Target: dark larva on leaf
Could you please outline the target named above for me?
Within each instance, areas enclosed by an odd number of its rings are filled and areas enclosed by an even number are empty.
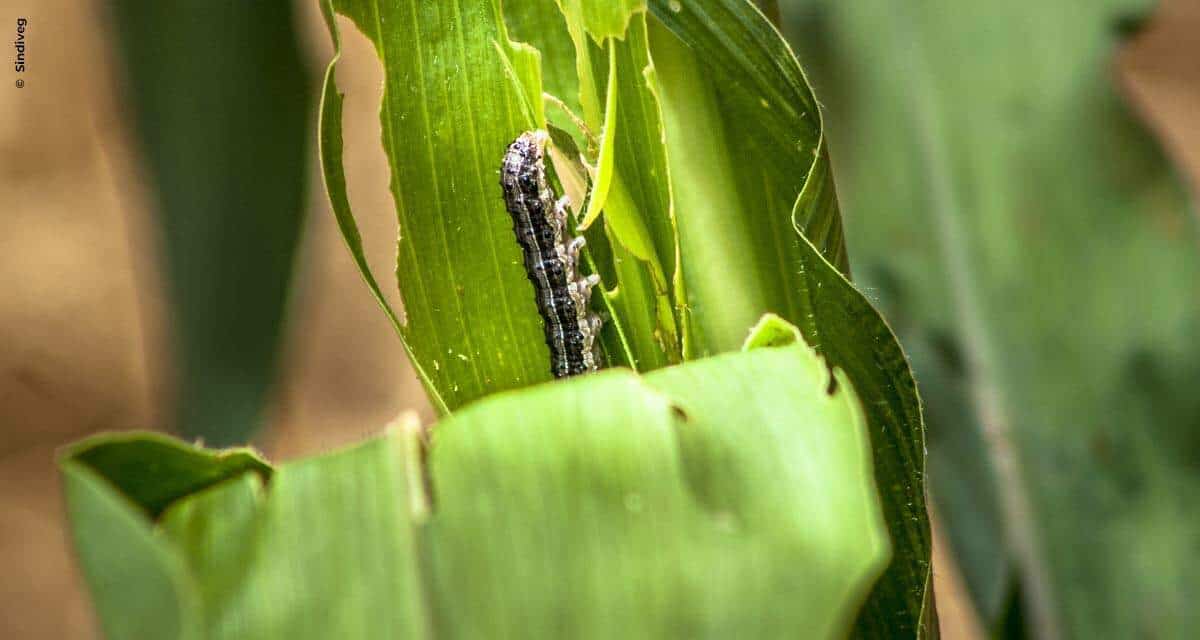
[[[599,282],[598,276],[580,277],[577,269],[579,253],[584,245],[584,238],[570,238],[566,230],[568,201],[565,197],[556,201],[546,178],[544,152],[550,136],[544,131],[536,130],[522,134],[508,146],[501,168],[501,183],[507,210],[512,217],[514,232],[523,252],[526,273],[535,290],[535,300],[543,322],[546,342],[551,352],[551,372],[557,378],[598,370],[599,360],[596,339],[601,323],[597,315],[589,311],[590,290]]]

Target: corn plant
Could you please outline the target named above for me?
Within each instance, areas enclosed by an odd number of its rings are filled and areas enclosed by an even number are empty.
[[[325,78],[318,137],[325,183],[339,226],[370,290],[392,322],[441,420],[432,426],[401,418],[384,436],[344,451],[274,467],[247,449],[211,451],[148,434],[97,437],[69,449],[61,462],[80,560],[108,638],[813,637],[935,637],[921,407],[905,356],[885,322],[851,282],[820,109],[795,58],[770,21],[749,0],[448,0],[436,2],[322,1],[327,27],[340,53],[342,15],[373,43],[386,76],[380,115],[399,227],[396,274],[404,312],[391,308],[366,260],[346,187],[336,53]],[[566,263],[595,293],[552,294],[517,238],[538,214],[559,216],[565,235],[587,240]],[[568,338],[582,340],[593,313],[597,371],[553,381]],[[535,206],[512,195],[524,188],[509,166],[533,176]],[[565,317],[550,313],[568,300],[581,307]],[[537,141],[533,152],[511,147],[514,140]]]

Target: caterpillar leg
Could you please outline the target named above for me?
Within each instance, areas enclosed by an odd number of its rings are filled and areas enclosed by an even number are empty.
[[[554,209],[554,213],[561,223],[565,224],[569,217],[571,201],[569,197],[564,195],[555,202]]]
[[[583,343],[584,362],[589,371],[596,371],[599,367],[602,360],[600,345],[598,338],[603,322],[602,318],[596,313],[588,313],[587,317],[581,324],[581,332],[584,338]]]
[[[596,285],[600,283],[600,276],[596,274],[591,274],[584,278],[574,281],[569,284],[569,291],[571,296],[576,302],[580,312],[585,313],[591,296],[592,290]]]
[[[580,253],[582,249],[586,244],[586,240],[583,236],[579,236],[567,244],[564,258],[572,272],[577,268]]]
[[[547,215],[556,232],[556,239],[560,245],[566,230],[569,215],[570,199],[566,195],[555,201],[552,211],[547,213]]]

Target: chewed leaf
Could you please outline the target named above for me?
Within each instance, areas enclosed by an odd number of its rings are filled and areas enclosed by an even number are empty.
[[[579,16],[579,21],[583,29],[597,44],[613,38],[620,39],[624,38],[629,23],[634,14],[646,12],[646,0],[558,0],[565,13]]]
[[[564,195],[569,198],[574,217],[581,215],[583,206],[586,201],[590,178],[582,157],[570,135],[555,127],[549,125],[548,130],[553,143],[546,149],[557,177],[563,189]]]
[[[591,184],[581,223],[589,243],[580,267],[604,280],[601,306],[612,316],[601,338],[613,361],[645,372],[742,348],[748,326],[770,312],[793,326],[859,390],[874,453],[875,474],[887,497],[882,510],[895,543],[895,559],[869,599],[856,631],[862,635],[929,635],[937,627],[929,589],[929,532],[924,500],[924,446],[920,405],[904,354],[882,318],[851,284],[819,108],[793,55],[772,25],[746,0],[642,1],[559,0],[559,12],[544,11],[546,0],[510,10],[522,33],[558,55],[538,61],[534,50],[509,43],[497,0],[456,0],[368,12],[357,3],[339,0],[337,5],[371,38],[385,64],[387,83],[382,117],[401,229],[398,274],[410,323],[404,330],[406,342],[429,387],[451,409],[497,391],[544,381],[548,362],[539,318],[497,189],[490,182],[504,147],[531,123],[578,131],[574,152],[550,149],[560,183],[581,202]],[[754,353],[789,340],[778,324],[766,324],[749,341]],[[539,72],[553,83],[552,122],[546,124]],[[344,188],[334,177],[331,198],[344,200]],[[575,55],[562,54],[568,41]]]
[[[405,346],[436,404],[445,412],[487,394],[549,379],[550,360],[534,298],[521,265],[521,255],[504,208],[496,173],[506,147],[541,111],[540,61],[535,49],[510,43],[496,0],[453,0],[415,5],[377,4],[330,0],[324,4],[337,45],[335,11],[346,16],[373,42],[385,69],[385,87],[381,112],[384,148],[390,163],[399,227],[397,276],[408,322],[399,327]],[[322,122],[323,140],[339,142],[322,146],[327,188],[358,264],[375,291],[380,290],[365,265],[347,199],[340,155],[340,101],[335,86],[336,57],[327,78]],[[552,13],[542,19],[562,21]]]
[[[573,62],[573,44],[565,22],[560,16],[556,0],[507,0],[502,3],[505,22],[511,39],[526,44],[540,52],[542,61],[541,70],[542,99],[548,124],[583,136],[574,120],[582,109],[579,98],[579,87]],[[580,136],[578,141],[582,146],[586,141]]]

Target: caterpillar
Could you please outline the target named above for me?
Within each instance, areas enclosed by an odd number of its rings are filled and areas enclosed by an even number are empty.
[[[589,311],[591,290],[601,279],[595,274],[580,278],[577,270],[580,251],[585,245],[584,237],[571,238],[566,231],[569,201],[567,196],[556,200],[547,180],[545,166],[545,149],[550,137],[543,129],[522,133],[508,147],[501,166],[501,184],[507,211],[511,215],[515,234],[523,253],[526,275],[534,287],[536,304],[543,323],[545,340],[551,354],[551,372],[557,379],[598,370],[599,359],[597,338],[602,322],[598,315]]]

